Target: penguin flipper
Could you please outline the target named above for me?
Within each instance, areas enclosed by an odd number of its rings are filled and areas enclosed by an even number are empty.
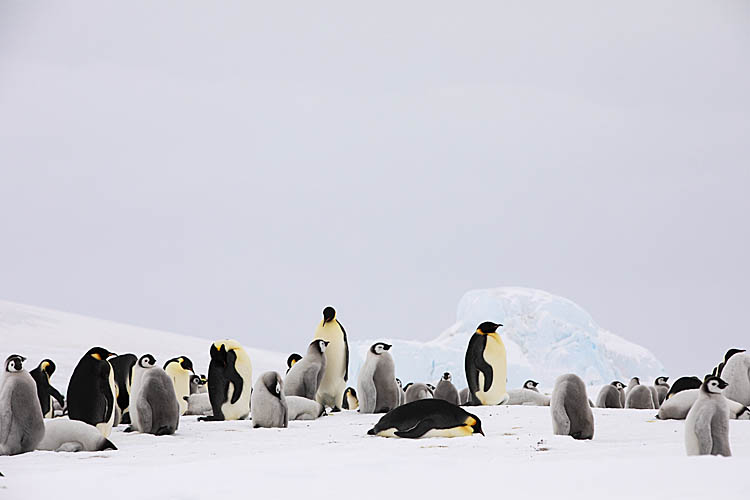
[[[393,433],[400,438],[420,438],[430,430],[434,428],[434,423],[432,419],[428,418],[420,421],[412,428],[404,431],[399,430]]]
[[[472,397],[472,401],[476,400],[475,394],[479,389],[478,373],[476,376],[469,376],[470,370],[473,367],[484,375],[484,392],[489,391],[492,386],[493,376],[493,370],[491,365],[484,359],[484,352],[486,345],[486,336],[480,336],[475,334],[472,338],[467,349],[466,358],[465,362],[470,393]],[[480,404],[477,399],[476,404]]]
[[[61,407],[65,406],[64,405],[64,398],[62,394],[55,388],[53,386],[49,385],[49,392],[52,397],[57,400]]]
[[[234,404],[238,401],[242,394],[244,383],[242,378],[235,368],[237,357],[235,351],[229,351],[227,354],[227,366],[225,372],[226,379],[233,384],[234,388],[231,400],[231,404]]]

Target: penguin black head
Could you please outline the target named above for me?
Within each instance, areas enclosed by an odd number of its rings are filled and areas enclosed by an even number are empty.
[[[406,384],[403,388],[404,391],[406,391],[410,388],[409,387],[413,385],[413,384],[414,383],[410,382]]]
[[[270,393],[276,397],[280,398],[282,393],[283,387],[281,377],[275,372],[267,372],[262,375],[263,384]]]
[[[13,354],[8,357],[5,362],[5,371],[13,373],[15,372],[19,372],[23,370],[23,363],[27,358],[17,354]]]
[[[164,364],[163,368],[166,369],[170,363],[178,363],[184,370],[192,372],[194,374],[194,370],[192,362],[189,358],[185,356],[180,357],[171,359]]]
[[[619,381],[614,381],[609,385],[611,385],[618,389],[624,389],[626,388],[625,384]]]
[[[434,393],[435,389],[436,389],[435,386],[429,383],[425,384],[432,393]]]
[[[103,361],[112,356],[116,356],[116,354],[111,352],[104,348],[100,347],[95,347],[90,349],[86,354],[99,361]]]
[[[107,439],[105,439],[102,443],[97,451],[115,450],[119,450],[118,449],[112,442]]]
[[[138,365],[143,368],[150,368],[156,365],[156,359],[150,354],[146,354],[142,356],[141,356],[138,361]]]
[[[726,361],[734,355],[740,353],[745,352],[745,350],[744,349],[740,349],[732,348],[727,351],[724,357],[724,361],[726,364]]]
[[[378,343],[372,345],[370,349],[371,352],[377,355],[379,355],[386,351],[387,351],[393,346],[382,342],[378,342]]]
[[[211,359],[219,364],[223,367],[226,367],[227,363],[227,353],[226,344],[217,342],[212,345],[210,349],[210,355]]]
[[[710,375],[707,375],[704,380],[703,384],[701,386],[701,390],[706,393],[719,394],[728,386],[728,383],[719,377]]]
[[[336,312],[334,308],[330,306],[327,306],[323,311],[323,323],[325,324],[335,319],[336,315]]]
[[[356,390],[354,388],[350,387],[348,387],[345,392],[346,394],[350,394],[352,396],[356,398],[357,396]]]
[[[331,342],[320,339],[316,339],[318,340],[313,341],[317,346],[318,351],[322,354],[325,353],[327,347],[330,343]]]
[[[200,376],[198,375],[192,375],[190,378],[190,383],[196,385],[205,385],[207,381],[202,380]]]
[[[478,433],[484,436],[485,435],[482,428],[481,421],[477,415],[469,414],[464,424],[471,426],[473,433]]]
[[[539,383],[530,379],[524,383],[523,388],[529,389],[533,389],[537,387]]]
[[[402,381],[398,378],[396,378],[396,382],[399,388],[402,389],[403,389],[403,385]]]
[[[496,332],[498,328],[503,326],[502,324],[490,322],[484,322],[480,324],[477,328],[476,333],[481,334],[479,335],[484,335]]]
[[[44,359],[40,364],[39,367],[40,371],[44,372],[45,373],[49,376],[53,375],[56,369],[56,365],[55,364],[52,360],[48,359]]]
[[[290,368],[297,362],[302,359],[301,355],[297,353],[293,353],[288,357],[287,362],[287,367]]]
[[[442,379],[443,380],[450,382],[452,379],[452,375],[448,372],[444,372]]]
[[[638,377],[632,377],[631,381],[635,381],[636,385],[640,385],[640,381]]]
[[[669,377],[661,376],[656,378],[654,385],[667,385],[667,380],[668,382]]]

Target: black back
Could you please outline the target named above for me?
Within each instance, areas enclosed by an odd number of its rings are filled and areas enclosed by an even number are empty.
[[[422,432],[419,436],[408,436],[412,437],[419,437],[431,429],[447,429],[464,425],[468,417],[472,417],[479,422],[479,418],[467,412],[459,406],[440,399],[420,399],[400,406],[390,411],[380,419],[374,427],[368,431],[369,435],[374,435],[384,430],[394,428],[405,432],[419,427]]]
[[[92,348],[79,362],[74,370],[70,380],[67,392],[68,412],[70,420],[79,420],[92,425],[108,422],[114,410],[114,398],[109,383],[110,365],[105,359],[97,360],[90,355]]]
[[[243,389],[244,382],[236,369],[235,364],[237,357],[234,351],[227,351],[223,344],[218,350],[213,343],[210,350],[211,361],[209,365],[208,382],[209,399],[213,410],[213,418],[210,420],[224,420],[224,416],[220,406],[227,402],[227,396],[230,382],[234,385],[234,389],[231,402],[233,404],[237,402],[241,396]]]
[[[669,398],[675,394],[685,390],[693,389],[697,389],[701,387],[702,381],[697,377],[693,376],[691,377],[681,377],[676,380],[672,385],[670,389],[667,394],[666,398]]]
[[[487,391],[491,388],[493,379],[493,370],[491,365],[484,359],[484,352],[487,340],[487,336],[474,333],[470,339],[465,358],[465,370],[469,388],[470,398],[467,405],[480,405],[480,402],[476,395],[479,390],[479,372],[483,373],[485,378],[483,391]]]
[[[132,370],[137,360],[137,356],[129,353],[113,357],[109,361],[114,371],[114,375],[115,383],[118,388],[117,404],[122,412],[129,407],[129,403],[130,395],[128,390],[129,382],[132,382]]]

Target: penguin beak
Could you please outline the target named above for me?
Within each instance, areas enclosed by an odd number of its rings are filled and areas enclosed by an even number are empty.
[[[384,350],[388,350],[393,346],[388,344],[387,344],[383,344],[383,346]]]

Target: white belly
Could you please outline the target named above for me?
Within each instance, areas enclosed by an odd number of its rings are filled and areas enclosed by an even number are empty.
[[[480,371],[478,376],[479,388],[477,395],[480,402],[484,405],[496,405],[504,403],[508,400],[508,396],[506,388],[507,368],[507,360],[506,351],[503,342],[497,334],[487,334],[487,341],[484,352],[484,358],[493,367],[493,376],[492,385],[486,393],[484,390],[484,385],[485,377]]]
[[[316,400],[322,404],[329,406],[335,406],[340,407],[343,400],[343,394],[346,388],[346,382],[343,377],[346,371],[346,349],[341,331],[337,328],[327,328],[320,329],[315,338],[325,340],[330,342],[326,350],[326,365],[325,372],[316,396]]]

